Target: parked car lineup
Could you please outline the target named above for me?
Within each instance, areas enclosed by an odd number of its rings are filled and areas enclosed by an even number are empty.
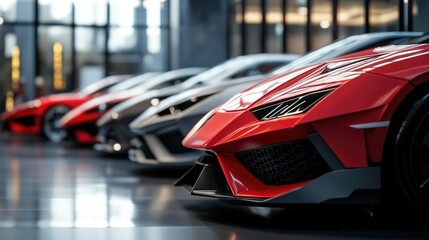
[[[60,142],[65,136],[65,132],[58,128],[57,123],[62,116],[71,109],[95,97],[103,94],[107,92],[109,87],[111,87],[125,79],[130,77],[130,75],[119,75],[117,76],[110,76],[106,78],[89,85],[83,89],[79,89],[70,93],[65,93],[55,94],[38,98],[18,105],[10,112],[3,113],[0,117],[3,128],[8,129],[14,132],[25,133],[38,133],[42,134],[50,140],[54,142]],[[144,76],[148,75],[146,72]]]
[[[236,94],[265,78],[258,79],[249,79],[252,83],[243,83],[239,86],[225,89],[221,86],[214,88],[195,90],[191,90],[164,100],[158,105],[144,111],[141,116],[135,119],[129,126],[136,136],[131,142],[132,149],[129,153],[129,159],[144,164],[189,164],[193,162],[203,155],[202,151],[183,147],[181,143],[184,137],[193,125],[209,111]],[[303,56],[292,62],[276,69],[268,73],[266,77],[276,75],[293,69],[302,66],[341,56],[347,54],[389,43],[401,43],[408,40],[413,36],[421,36],[421,33],[393,32],[386,33],[376,33],[356,35],[339,40]]]
[[[95,150],[105,153],[122,153],[123,157],[140,164],[189,166],[189,170],[175,182],[175,186],[183,186],[194,195],[216,198],[233,203],[264,206],[280,206],[290,204],[311,204],[352,203],[400,205],[418,211],[429,211],[429,168],[427,162],[429,142],[429,43],[423,32],[386,32],[352,36],[340,40],[300,57],[292,54],[253,54],[236,57],[211,68],[183,68],[162,73],[156,72],[144,73],[138,76],[124,75],[110,76],[73,93],[54,94],[26,102],[0,116],[2,127],[12,132],[41,133],[53,142],[66,141],[69,136],[76,142],[93,144]]]
[[[119,103],[131,98],[144,94],[148,91],[156,89],[165,89],[177,85],[198,74],[205,71],[205,68],[186,68],[184,69],[173,70],[153,77],[136,86],[120,91],[114,92],[97,97],[75,108],[63,116],[59,121],[59,125],[70,133],[78,143],[87,143],[92,144],[97,142],[96,137],[96,128],[95,123],[100,116],[114,106]]]
[[[236,57],[224,62],[213,68],[185,81],[181,84],[169,89],[157,90],[131,99],[120,104],[104,115],[97,123],[99,129],[98,138],[101,142],[94,147],[98,150],[109,152],[127,152],[130,147],[130,143],[131,139],[134,135],[128,126],[130,122],[152,105],[157,105],[159,101],[168,97],[188,90],[205,86],[211,86],[216,87],[220,85],[224,88],[250,81],[257,78],[261,79],[273,69],[291,62],[297,58],[297,55],[285,54],[251,54],[249,55]]]

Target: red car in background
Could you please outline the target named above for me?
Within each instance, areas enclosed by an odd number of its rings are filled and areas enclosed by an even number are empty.
[[[416,209],[421,212],[429,209],[429,43],[380,47],[339,58],[334,60],[307,66],[269,78],[242,92],[210,112],[196,124],[183,141],[184,147],[205,150],[206,154],[185,174],[175,184],[187,187],[194,195],[214,197],[239,203],[254,204],[265,206],[286,204],[355,203],[390,205],[403,209]]]
[[[82,89],[67,93],[62,93],[45,96],[17,105],[12,111],[1,113],[0,118],[2,128],[18,133],[41,134],[51,141],[58,142],[62,140],[67,134],[58,126],[58,120],[70,110],[89,100],[102,95],[106,92],[120,90],[122,85],[126,86],[130,85],[135,80],[128,82],[129,80],[137,78],[130,75],[112,75],[89,85]],[[139,78],[153,76],[160,73],[147,73],[139,76]]]

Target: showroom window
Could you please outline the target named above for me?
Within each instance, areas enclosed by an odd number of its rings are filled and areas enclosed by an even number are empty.
[[[425,31],[429,30],[424,14],[429,11],[429,1],[423,0],[276,0],[230,0],[230,14],[234,17],[230,17],[229,31],[230,55],[231,57],[249,53],[278,52],[304,54],[328,44],[337,39],[361,33],[387,31],[406,31],[410,30]]]
[[[429,26],[427,16],[428,18],[429,8],[429,1],[425,0],[414,0],[413,2],[414,4],[412,8],[412,16],[409,20],[412,25],[414,30],[420,31],[429,32]],[[410,11],[411,13],[411,8]]]
[[[245,18],[244,18],[246,26],[245,31],[246,36],[244,39],[246,47],[246,53],[250,54],[257,53],[262,51],[261,43],[262,27],[262,8],[259,0],[247,0],[245,7]]]
[[[338,3],[337,22],[338,20],[338,38],[342,38],[353,35],[365,33],[365,7],[362,3],[362,0],[339,0]]]
[[[0,111],[5,110],[5,99],[9,92],[14,93],[12,98],[29,100],[39,96],[57,92],[70,91],[112,74],[136,74],[149,71],[165,71],[169,69],[169,2],[165,0],[2,0],[0,6],[0,74],[2,78],[0,83],[1,95]],[[19,65],[14,67],[20,71],[12,70],[12,55],[19,59]],[[18,78],[21,88],[12,89],[13,78]],[[24,91],[21,87],[25,85]],[[13,49],[16,54],[12,54]]]
[[[297,54],[301,54],[306,51],[306,33],[307,11],[307,1],[291,0],[293,1],[287,1],[286,10],[286,24],[284,27],[284,32],[286,35],[286,46],[287,46],[284,50],[284,52],[292,53]]]
[[[274,53],[283,52],[283,37],[282,39],[284,29],[283,22],[282,1],[280,0],[267,0],[266,3],[266,24],[267,22],[266,29],[266,52]]]
[[[396,0],[387,0],[379,1],[373,0],[370,2],[369,15],[369,23],[371,32],[389,31],[395,31],[399,30],[399,13],[400,15],[398,1]]]

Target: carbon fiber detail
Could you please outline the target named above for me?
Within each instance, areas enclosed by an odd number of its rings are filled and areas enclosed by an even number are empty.
[[[272,145],[246,151],[235,154],[236,158],[257,178],[266,185],[282,185],[296,183],[316,178],[331,170],[314,147],[309,140],[302,140]]]

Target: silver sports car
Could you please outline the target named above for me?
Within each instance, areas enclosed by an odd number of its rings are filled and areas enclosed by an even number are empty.
[[[128,124],[149,107],[158,105],[161,100],[184,91],[201,86],[213,86],[224,83],[230,86],[252,80],[252,76],[262,79],[271,70],[289,63],[298,58],[298,55],[288,54],[251,54],[230,59],[184,82],[177,87],[173,88],[152,91],[143,95],[132,98],[114,107],[97,121],[97,125],[99,129],[97,136],[99,143],[94,146],[96,150],[108,153],[114,152],[126,154],[130,146],[130,140],[134,135],[129,129]]]

